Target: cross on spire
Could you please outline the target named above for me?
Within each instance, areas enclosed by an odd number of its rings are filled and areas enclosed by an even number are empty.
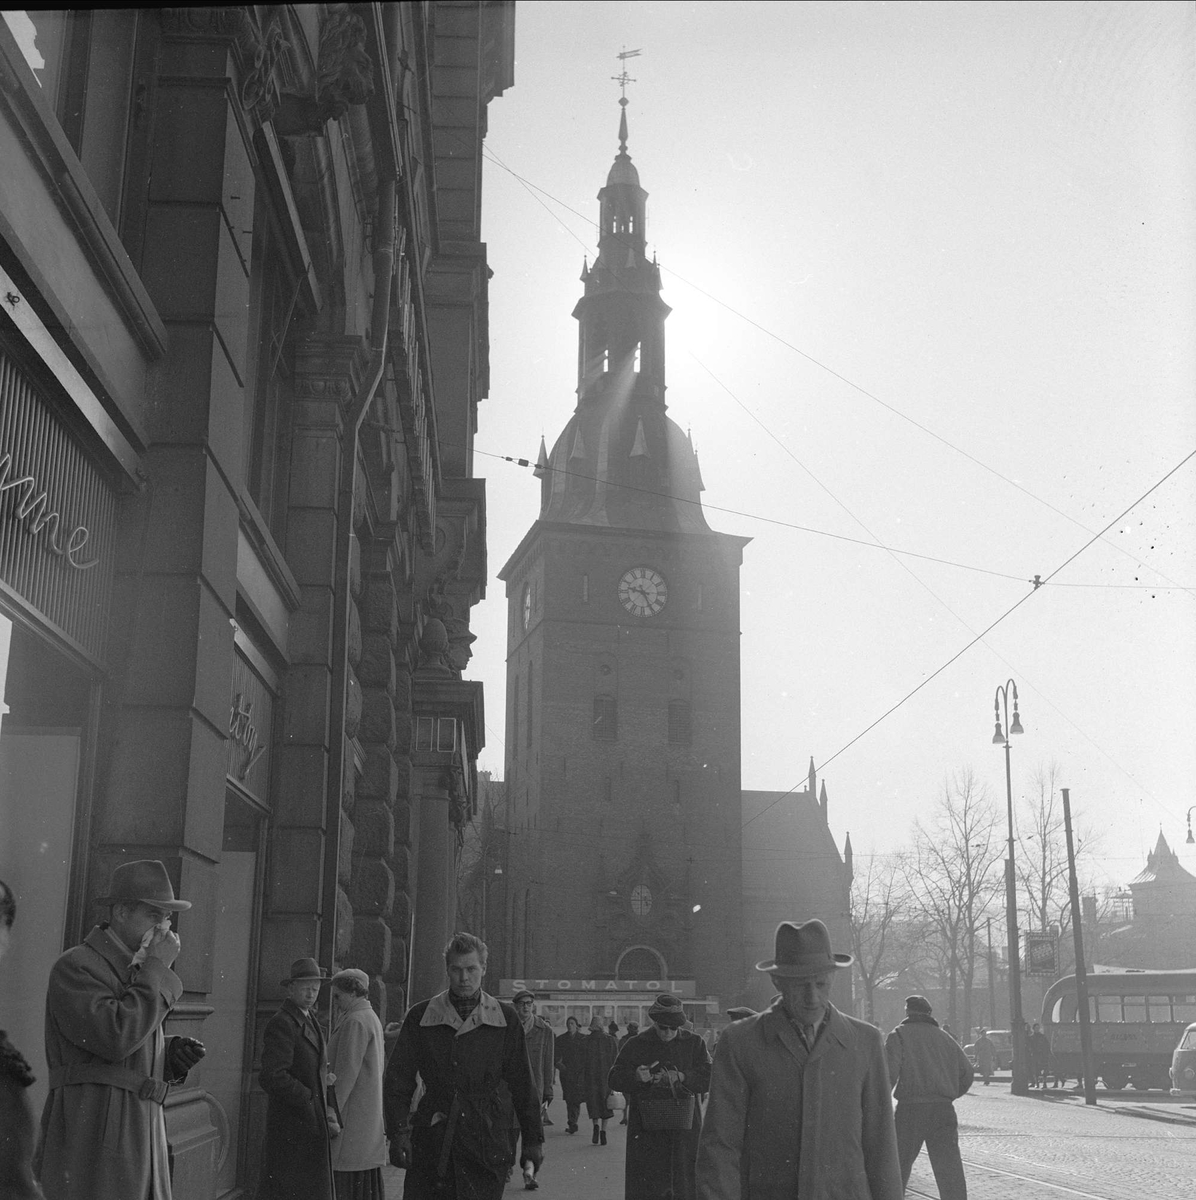
[[[643,52],[639,49],[629,51],[625,49],[617,55],[621,65],[621,70],[619,75],[610,78],[620,84],[621,90],[620,104],[625,107],[628,102],[626,96],[626,85],[637,81],[627,73],[627,60],[640,55]]]

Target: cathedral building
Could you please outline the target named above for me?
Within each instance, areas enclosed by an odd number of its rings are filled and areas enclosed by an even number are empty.
[[[509,872],[503,891],[505,918],[490,973],[528,980],[541,992],[667,989],[685,997],[696,1023],[741,993],[749,971],[742,933],[739,568],[748,539],[712,531],[702,511],[699,463],[688,435],[667,415],[665,325],[670,309],[661,297],[660,267],[646,255],[646,193],[628,151],[625,106],[619,125],[619,149],[599,195],[600,231],[598,257],[581,272],[585,290],[573,313],[579,324],[577,405],[549,454],[543,446],[537,471],[542,488],[540,514],[499,574],[507,585],[506,816]]]

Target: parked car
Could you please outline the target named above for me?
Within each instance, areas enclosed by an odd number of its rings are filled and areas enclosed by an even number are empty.
[[[1013,1054],[1011,1030],[987,1030],[988,1039],[993,1043],[994,1051],[994,1070],[1011,1070]],[[966,1044],[963,1048],[969,1060],[975,1068],[978,1064],[974,1042]]]
[[[1173,1054],[1170,1070],[1171,1085],[1170,1094],[1177,1097],[1196,1097],[1196,1022],[1187,1026]]]

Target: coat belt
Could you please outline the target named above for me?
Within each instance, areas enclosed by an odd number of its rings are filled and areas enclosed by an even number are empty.
[[[99,1084],[128,1091],[143,1099],[162,1105],[167,1097],[169,1085],[165,1082],[116,1065],[103,1063],[82,1063],[52,1068],[49,1073],[49,1085],[50,1089],[82,1084]]]

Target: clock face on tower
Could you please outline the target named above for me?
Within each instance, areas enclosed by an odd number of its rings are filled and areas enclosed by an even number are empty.
[[[636,566],[624,573],[619,582],[618,593],[620,601],[625,609],[635,616],[648,617],[658,614],[667,602],[667,585],[663,577],[655,570],[646,566]]]

